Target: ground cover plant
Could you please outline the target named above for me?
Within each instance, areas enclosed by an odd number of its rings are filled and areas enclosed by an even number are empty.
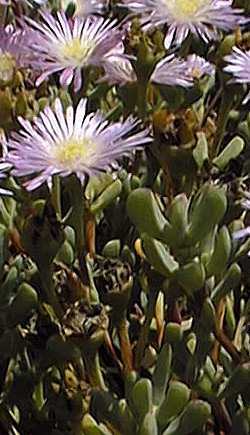
[[[246,0],[0,0],[0,402],[0,435],[248,435],[250,424],[250,342],[249,337],[250,237],[250,3]]]

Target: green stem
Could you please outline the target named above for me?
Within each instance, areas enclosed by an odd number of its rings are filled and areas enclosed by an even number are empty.
[[[137,101],[138,113],[139,117],[143,120],[145,118],[147,105],[147,90],[148,82],[144,81],[140,81],[138,82],[137,93]]]
[[[145,317],[145,321],[140,332],[139,338],[137,344],[135,354],[135,367],[137,370],[140,369],[141,364],[144,354],[145,349],[148,342],[148,339],[150,328],[151,323],[154,316],[157,299],[159,291],[158,290],[151,293],[149,300],[146,315]]]
[[[102,373],[100,365],[99,355],[96,351],[95,354],[86,354],[84,359],[86,368],[90,382],[93,387],[99,388],[103,390],[107,390]]]
[[[69,191],[72,210],[71,219],[71,224],[75,231],[76,237],[76,251],[79,263],[81,277],[83,284],[89,286],[89,282],[86,263],[85,258],[86,254],[85,231],[84,218],[85,212],[84,193],[84,189],[82,185],[79,180],[75,177],[71,177],[69,180],[69,186],[68,184]]]
[[[228,119],[228,116],[233,104],[233,99],[231,94],[224,89],[224,91],[222,94],[221,102],[218,116],[216,136],[215,136],[213,153],[212,157],[216,157],[218,154],[220,150],[220,148],[225,132]]]
[[[48,266],[40,268],[40,273],[43,286],[44,289],[47,297],[48,302],[52,307],[55,313],[60,320],[63,316],[63,311],[58,299],[57,296],[53,280],[53,266],[51,265]]]
[[[54,175],[52,181],[52,203],[55,209],[57,215],[60,220],[61,218],[61,194],[60,177],[56,175]]]
[[[125,375],[133,370],[133,355],[128,330],[128,322],[125,314],[123,314],[118,326],[118,332],[120,344],[121,353],[122,359],[124,365],[124,369]]]

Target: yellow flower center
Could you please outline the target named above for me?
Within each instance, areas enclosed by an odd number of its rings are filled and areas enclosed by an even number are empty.
[[[0,51],[0,81],[6,83],[12,80],[13,78],[15,68],[16,64],[14,59],[9,52],[1,52],[1,49]]]
[[[194,14],[203,6],[207,3],[207,0],[164,0],[167,5],[170,11],[176,19],[182,20],[185,19],[192,19]]]
[[[95,47],[95,43],[87,39],[86,40],[76,37],[65,43],[61,44],[60,49],[60,53],[64,61],[68,62],[71,67],[73,62],[75,64],[72,66],[81,66],[85,64],[90,56]]]
[[[55,150],[55,159],[57,163],[65,169],[73,170],[77,167],[79,163],[85,160],[87,165],[87,160],[93,153],[95,148],[95,144],[92,140],[85,138],[80,139],[76,139],[72,137],[66,141],[59,144],[58,145]]]

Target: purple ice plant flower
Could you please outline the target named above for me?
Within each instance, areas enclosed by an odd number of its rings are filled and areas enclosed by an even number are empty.
[[[175,57],[175,55],[171,54],[163,59],[157,63],[150,80],[155,83],[168,85],[170,86],[174,86],[178,85],[184,87],[190,87],[194,84],[194,80],[198,79],[207,74],[210,75],[214,73],[214,66],[212,65],[204,59],[194,54],[188,56],[187,59],[179,58]]]
[[[101,14],[104,10],[107,5],[107,0],[61,0],[61,4],[63,9],[66,10],[70,3],[73,3],[75,6],[75,15],[82,16],[86,16],[96,14]]]
[[[193,85],[195,79],[199,79],[205,75],[213,75],[215,71],[215,67],[210,63],[201,57],[194,54],[188,56],[187,59],[178,58],[173,53],[158,62],[155,67],[150,79],[150,81],[160,84],[166,84],[164,85],[174,86],[178,85],[184,87],[189,87]],[[136,74],[129,59],[121,59],[115,56],[111,56],[104,64],[105,75],[99,81],[106,81],[111,84],[115,84],[122,85],[133,82],[137,80]]]
[[[185,74],[194,78],[195,79],[199,79],[206,75],[210,76],[214,76],[215,72],[215,66],[201,57],[195,54],[189,54],[191,55],[187,56],[186,63],[186,70]]]
[[[137,77],[135,72],[129,59],[122,59],[117,56],[110,56],[109,58],[103,65],[105,73],[103,77],[98,82],[107,82],[113,85],[118,85],[122,86],[128,83],[137,82]]]
[[[225,56],[225,60],[228,64],[224,69],[225,72],[231,73],[233,76],[232,82],[233,81],[237,83],[242,83],[250,84],[250,50],[244,51],[237,47],[234,47],[232,54]],[[244,99],[243,104],[249,101],[250,97],[250,91]]]
[[[130,155],[135,149],[151,141],[148,130],[134,131],[139,125],[139,121],[131,117],[122,122],[109,123],[100,112],[86,114],[87,99],[82,99],[75,110],[69,105],[65,115],[60,99],[56,99],[54,110],[47,106],[33,122],[18,118],[22,128],[18,133],[13,133],[8,140],[8,161],[13,167],[12,174],[19,177],[28,176],[33,177],[25,185],[29,191],[35,189],[45,182],[50,184],[52,176],[57,174],[64,177],[74,173],[83,183],[86,175],[92,176],[112,168],[122,156]]]
[[[41,12],[43,22],[38,22],[28,18],[30,34],[30,39],[29,48],[33,51],[34,55],[32,66],[36,69],[42,71],[36,82],[37,86],[49,76],[56,72],[60,72],[60,84],[65,87],[69,85],[73,82],[75,92],[81,88],[82,80],[82,70],[89,65],[100,66],[112,54],[117,50],[117,55],[124,56],[121,52],[120,47],[123,35],[116,21],[107,20],[102,17],[90,16],[85,18],[77,17],[68,20],[64,12],[58,12],[55,19],[47,10],[46,12]]]
[[[200,38],[205,42],[217,38],[219,30],[229,31],[248,21],[241,15],[242,9],[238,9],[232,7],[233,0],[123,0],[123,4],[136,13],[141,14],[145,29],[149,29],[168,24],[168,29],[165,38],[165,47],[169,48],[173,43],[177,44],[181,44],[190,33]]]
[[[19,30],[15,30],[12,25],[9,25],[5,27],[0,27],[0,82],[7,83],[12,80],[15,70],[20,67],[25,66],[25,61],[26,57],[24,54],[24,44],[25,36],[24,32]]]

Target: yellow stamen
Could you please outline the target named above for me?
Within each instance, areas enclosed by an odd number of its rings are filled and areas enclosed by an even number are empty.
[[[192,19],[194,14],[203,6],[207,3],[207,0],[165,0],[166,3],[172,14],[178,19],[185,19],[189,18]]]
[[[81,139],[77,140],[77,139],[72,138],[68,140],[59,144],[56,148],[55,152],[55,156],[56,162],[63,166],[66,169],[74,169],[74,167],[78,165],[79,162],[85,159],[87,164],[87,160],[93,152],[95,148],[95,144],[89,139]]]
[[[74,62],[76,66],[80,66],[84,65],[87,61],[92,52],[95,47],[95,43],[93,41],[81,39],[79,38],[73,38],[73,39],[61,45],[60,49],[60,53],[64,60],[69,61],[71,61],[70,62],[72,66],[72,62]]]

